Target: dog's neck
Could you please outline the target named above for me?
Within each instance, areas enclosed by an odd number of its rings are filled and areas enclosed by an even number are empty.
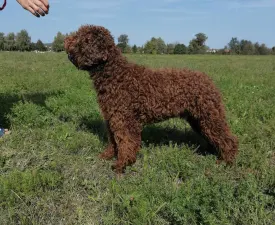
[[[102,64],[92,67],[89,68],[89,72],[91,76],[91,77],[96,73],[98,73],[103,72],[105,67],[106,63],[102,63]]]
[[[126,58],[122,55],[119,49],[114,49],[114,53],[110,54],[109,58],[107,62],[89,70],[90,76],[94,82],[96,89],[99,90],[104,86],[104,82],[109,78],[113,78],[115,75],[119,75],[128,63]]]

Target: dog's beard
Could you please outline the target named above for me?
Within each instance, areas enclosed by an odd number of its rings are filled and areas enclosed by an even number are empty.
[[[94,67],[92,66],[79,66],[74,56],[70,54],[68,54],[68,58],[74,66],[80,70],[90,70],[91,67]]]
[[[75,58],[72,54],[68,54],[68,58],[74,66],[80,70],[90,71],[88,72],[92,73],[102,71],[104,69],[105,63],[102,63],[90,65],[79,66]]]

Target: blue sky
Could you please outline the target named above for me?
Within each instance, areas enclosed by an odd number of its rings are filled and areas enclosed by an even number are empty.
[[[46,17],[37,18],[28,12],[22,9],[20,5],[14,0],[7,0],[7,6],[4,11],[0,11],[0,32],[18,32],[22,29],[26,29],[32,37],[32,41],[37,41],[38,37],[44,42],[51,42],[58,31],[65,33],[76,30],[81,24],[94,24],[104,26],[109,29],[116,39],[120,34],[124,33],[128,34],[131,45],[135,44],[139,45],[143,44],[152,37],[162,37],[166,43],[180,42],[187,45],[197,32],[203,32],[209,37],[206,44],[212,48],[221,48],[229,42],[232,36],[242,39],[248,39],[254,42],[266,43],[268,47],[275,46],[275,0],[146,0],[49,0],[50,6],[50,12]],[[1,5],[3,0],[0,0]]]

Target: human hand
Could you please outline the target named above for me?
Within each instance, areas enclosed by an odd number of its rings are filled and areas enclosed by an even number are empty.
[[[44,16],[47,14],[48,14],[49,9],[49,5],[48,0],[17,0],[17,1],[24,9],[29,11],[30,12],[35,16],[37,17]]]

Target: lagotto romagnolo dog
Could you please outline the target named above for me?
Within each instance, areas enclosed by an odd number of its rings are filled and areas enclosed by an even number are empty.
[[[179,117],[188,121],[193,130],[200,134],[216,149],[219,154],[219,159],[229,163],[233,162],[238,151],[238,139],[232,134],[226,121],[225,111],[221,95],[211,79],[207,75],[202,72],[185,69],[159,69],[153,70],[140,65],[128,62],[114,42],[113,38],[109,31],[102,26],[86,25],[80,27],[76,32],[65,39],[65,49],[71,62],[79,69],[88,71],[94,82],[94,86],[96,90],[99,104],[103,116],[107,123],[109,143],[105,151],[99,156],[105,159],[118,158],[113,168],[119,173],[123,172],[126,166],[136,162],[136,154],[140,148],[142,127],[147,124],[158,122],[175,117]]]

